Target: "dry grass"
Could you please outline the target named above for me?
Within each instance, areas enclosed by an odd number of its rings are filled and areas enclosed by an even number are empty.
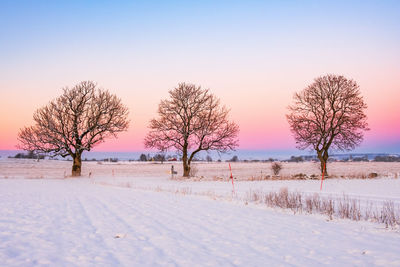
[[[192,177],[196,177],[198,172],[198,166],[197,168],[196,164],[191,164],[190,167],[189,176]]]
[[[254,176],[243,178],[238,180],[245,181],[251,181],[274,180],[317,180],[321,179],[321,175],[313,174],[309,175],[302,173],[299,173],[291,175],[286,174],[284,175],[266,175]],[[396,173],[392,175],[386,174],[380,174],[373,172],[371,173],[352,173],[344,175],[340,175],[330,174],[329,176],[325,176],[324,179],[371,179],[390,178],[394,178],[396,179],[400,176]]]
[[[383,205],[380,215],[377,219],[376,217],[377,221],[378,221],[385,224],[387,226],[385,227],[396,225],[396,224],[399,225],[400,223],[399,208],[396,210],[395,211],[394,203],[389,201],[386,201]]]
[[[327,215],[330,220],[334,218],[347,219],[358,221],[363,220],[376,222],[385,224],[386,227],[395,227],[400,225],[400,205],[396,208],[393,202],[389,201],[384,203],[382,207],[378,208],[371,203],[367,203],[366,207],[362,209],[360,200],[356,199],[351,199],[344,195],[341,199],[323,198],[316,194],[309,196],[305,196],[297,192],[289,192],[287,188],[283,188],[278,192],[272,192],[250,191],[246,194],[245,201],[247,202],[262,203],[269,207],[285,209],[291,210],[294,214],[298,213],[315,214],[322,214]]]
[[[182,188],[176,189],[175,193],[178,194],[187,195],[191,195],[192,193],[192,189],[188,187],[184,187]]]

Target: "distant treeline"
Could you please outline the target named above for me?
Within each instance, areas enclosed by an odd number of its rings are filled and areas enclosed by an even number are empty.
[[[23,153],[17,153],[14,157],[10,156],[8,157],[10,158],[27,159],[43,159],[46,157],[43,155],[37,154],[32,151],[29,151],[27,154]]]
[[[351,155],[348,157],[339,159],[333,157],[328,160],[328,161],[333,162],[337,161],[344,162],[367,162],[371,161],[378,162],[400,162],[400,156],[396,155],[379,155],[375,156],[373,160],[369,160],[368,155],[362,156],[354,157]],[[287,160],[283,160],[283,161],[288,162],[296,162],[311,161],[315,161],[318,159],[314,156],[292,156],[291,158]]]
[[[400,162],[400,157],[396,156],[392,156],[388,155],[390,156],[376,156],[374,160],[374,161],[379,162]]]
[[[331,162],[337,161],[344,162],[366,162],[370,161],[379,162],[400,162],[400,156],[396,155],[379,155],[375,156],[373,160],[368,160],[368,155],[355,157],[356,156],[349,155],[349,157],[338,159],[333,157],[328,160]],[[256,159],[240,159],[235,154],[233,157],[227,160],[223,160],[226,162],[273,162],[277,161],[288,162],[298,162],[317,161],[316,156],[291,156],[289,159],[281,160],[270,158],[262,160]],[[127,161],[156,162],[176,161],[180,161],[183,159],[176,155],[167,155],[162,153],[158,153],[154,155],[146,154],[141,154],[138,159],[130,159]],[[30,150],[27,154],[23,153],[18,153],[14,156],[10,156],[7,158],[28,159],[44,159],[45,155],[41,154],[37,154],[31,151]],[[117,158],[106,158],[99,160],[94,158],[90,159],[85,158],[83,161],[94,161],[113,162],[117,162],[120,160]],[[215,161],[209,154],[204,158],[198,158],[196,157],[192,160],[195,162],[213,162]],[[222,162],[222,159],[216,159],[215,162]],[[68,158],[67,160],[72,160]]]

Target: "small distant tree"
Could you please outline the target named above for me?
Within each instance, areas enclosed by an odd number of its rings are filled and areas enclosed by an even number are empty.
[[[278,162],[273,162],[271,165],[271,169],[273,173],[275,176],[279,175],[280,172],[282,168],[282,164]]]
[[[183,177],[189,177],[190,173],[190,165],[196,154],[201,151],[215,150],[221,152],[225,152],[229,150],[233,150],[238,144],[237,136],[239,131],[239,127],[235,123],[228,120],[229,110],[220,104],[220,100],[216,97],[207,89],[203,89],[199,86],[192,84],[181,83],[174,89],[169,92],[169,98],[160,102],[158,109],[159,118],[151,120],[149,128],[150,130],[145,139],[145,144],[146,148],[155,148],[163,152],[173,148],[182,154],[183,172]]]
[[[206,161],[208,162],[212,162],[213,160],[211,156],[209,155],[206,156]]]
[[[141,154],[139,160],[142,161],[147,161],[147,156],[145,154]]]
[[[165,154],[157,154],[153,157],[154,161],[160,161],[162,164],[166,159],[166,158]]]
[[[295,157],[297,156],[291,156],[291,159],[290,157],[289,162],[303,162],[304,161],[303,157],[299,156]]]
[[[290,113],[286,116],[299,149],[313,148],[316,152],[321,164],[321,171],[327,175],[327,171],[326,164],[329,157],[328,152],[330,148],[341,150],[352,150],[363,141],[363,131],[369,130],[365,110],[367,106],[362,97],[357,83],[342,76],[332,75],[327,75],[322,77],[316,78],[314,82],[302,91],[294,95],[294,102],[289,108]]]
[[[238,162],[239,161],[238,156],[235,155],[228,161],[233,162]]]
[[[72,176],[81,176],[81,156],[84,151],[89,151],[95,146],[102,142],[109,137],[116,137],[119,132],[126,131],[129,123],[127,119],[128,110],[121,102],[121,100],[107,90],[97,89],[96,84],[90,81],[85,81],[80,83],[71,89],[67,88],[63,88],[63,94],[45,106],[37,110],[34,114],[35,125],[21,129],[18,135],[19,144],[18,147],[24,150],[44,153],[50,156],[71,156],[73,160],[72,172]]]

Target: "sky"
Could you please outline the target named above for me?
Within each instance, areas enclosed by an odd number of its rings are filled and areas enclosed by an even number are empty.
[[[239,149],[274,150],[297,150],[285,116],[294,94],[313,82],[314,78],[328,74],[339,74],[356,81],[368,106],[367,113],[370,128],[357,152],[377,152],[400,153],[400,1],[232,1],[0,1],[0,150],[16,149],[18,129],[33,124],[33,112],[60,95],[63,87],[71,87],[83,80],[91,80],[120,97],[129,110],[131,123],[128,131],[96,147],[96,151],[131,151],[144,150],[143,140],[150,120],[156,116],[157,106],[179,82],[190,82],[209,89],[231,110],[230,117],[240,126]]]

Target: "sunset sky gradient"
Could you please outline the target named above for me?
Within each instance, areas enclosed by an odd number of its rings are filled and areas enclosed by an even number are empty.
[[[301,90],[319,76],[327,74],[341,74],[358,82],[368,107],[367,113],[370,131],[366,133],[364,143],[355,151],[400,153],[400,1],[195,1],[85,1],[0,1],[0,150],[15,149],[19,128],[33,124],[32,116],[34,111],[62,93],[61,88],[74,85],[83,80],[90,80],[118,95],[129,108],[131,124],[128,132],[119,135],[119,139],[110,139],[95,149],[99,151],[131,151],[144,149],[143,142],[149,120],[155,116],[158,104],[178,82],[191,82],[211,89],[231,111],[231,118],[240,125],[240,149],[295,150],[295,144],[285,117],[294,92]]]

